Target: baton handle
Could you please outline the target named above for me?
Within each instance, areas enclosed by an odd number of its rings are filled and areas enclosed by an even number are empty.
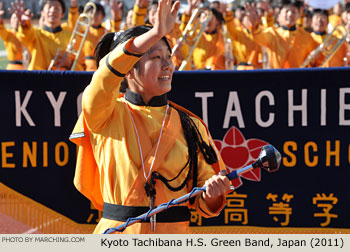
[[[244,173],[255,168],[254,167],[253,165],[249,165],[245,167],[237,170],[235,170],[226,175],[229,180],[232,180],[238,178],[240,174]]]

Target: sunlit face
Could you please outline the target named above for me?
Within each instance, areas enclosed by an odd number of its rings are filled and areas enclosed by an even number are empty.
[[[128,27],[132,27],[132,20],[133,10],[132,9],[128,11],[126,18],[126,23]]]
[[[138,63],[138,67],[134,67],[126,76],[128,83],[129,89],[134,92],[138,93],[142,96],[144,101],[146,104],[150,101],[152,97],[157,96],[163,95],[171,90],[171,85],[172,77],[174,70],[174,65],[171,58],[171,53],[168,48],[167,44],[162,40],[160,40],[146,53],[142,56]]]
[[[61,20],[64,16],[63,10],[61,5],[58,1],[52,0],[53,1],[48,1],[45,5],[41,13],[42,16],[43,14],[44,25],[46,25],[48,27],[54,28],[60,25],[61,24]]]
[[[157,11],[157,7],[158,9],[157,5],[152,5],[149,10],[148,13],[148,18],[151,25],[154,25]]]
[[[299,17],[299,12],[298,8],[292,5],[287,5],[282,7],[279,17],[279,22],[281,26],[285,26],[289,28],[290,28],[295,25],[296,25],[297,20]]]
[[[326,31],[328,23],[328,18],[327,16],[320,13],[318,13],[313,15],[311,25],[313,31],[322,33],[322,32]]]

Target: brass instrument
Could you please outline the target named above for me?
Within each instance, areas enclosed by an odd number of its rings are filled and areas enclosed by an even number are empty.
[[[262,46],[261,47],[262,53],[262,57],[261,61],[258,62],[261,63],[262,63],[262,69],[271,69],[271,67],[268,54],[267,49],[266,47]]]
[[[65,51],[63,53],[63,57],[60,48],[58,50],[55,56],[51,61],[48,70],[67,70],[62,65],[66,57],[70,57],[74,58],[72,65],[70,69],[72,71],[75,69],[78,59],[83,47],[84,42],[87,36],[92,19],[95,14],[96,10],[96,6],[93,2],[88,2],[85,6],[83,12],[79,16],[77,20],[68,44]]]
[[[234,58],[232,50],[233,50],[232,45],[232,40],[230,34],[228,33],[226,24],[223,24],[222,26],[223,34],[225,49],[225,69],[228,70],[233,70],[234,68],[234,62],[235,58]]]
[[[319,67],[324,67],[334,55],[346,39],[348,37],[348,33],[344,26],[338,25],[336,26],[335,26],[333,30],[327,35],[319,46],[311,52],[300,67],[302,68],[305,67],[318,57],[321,54],[325,56],[325,58]]]
[[[181,37],[178,40],[176,44],[173,48],[172,50],[172,54],[174,54],[176,50],[180,49],[179,47],[184,44],[187,44],[190,48],[187,55],[186,59],[182,61],[180,66],[178,70],[181,71],[184,69],[190,60],[194,49],[197,45],[208,23],[212,17],[212,15],[211,11],[205,8],[201,7],[202,8],[196,8],[193,12],[190,19],[183,32]],[[203,19],[202,23],[199,18],[203,13],[205,15]]]
[[[344,66],[349,66],[350,56],[350,36],[349,31],[345,40],[346,46],[346,54],[344,58]],[[347,23],[346,28],[347,30],[350,26],[350,15],[348,12],[347,15]]]

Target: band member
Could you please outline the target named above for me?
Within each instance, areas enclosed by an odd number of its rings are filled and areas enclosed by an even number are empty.
[[[43,15],[43,28],[35,28],[30,24],[31,16],[27,15],[25,11],[24,3],[17,1],[12,4],[12,10],[17,16],[20,22],[19,31],[18,29],[17,37],[23,45],[31,49],[32,55],[31,61],[28,67],[28,70],[46,70],[49,68],[51,61],[56,55],[59,48],[63,52],[64,52],[69,42],[71,35],[71,30],[68,28],[61,28],[61,21],[64,15],[66,7],[64,0],[44,0],[42,3],[42,10],[41,15]],[[70,57],[61,57],[65,60],[62,64],[63,69],[69,70],[74,60]],[[75,70],[84,70],[84,57],[81,53],[77,66]]]
[[[332,30],[335,26],[340,25],[342,24],[342,20],[341,16],[343,12],[344,7],[343,7],[342,3],[339,2],[333,6],[332,13],[329,17],[329,30]]]
[[[14,14],[11,15],[11,25],[12,29],[7,29],[4,24],[2,17],[2,16],[5,12],[2,8],[3,4],[4,3],[0,2],[0,36],[4,43],[6,49],[7,55],[8,63],[6,67],[7,70],[23,70],[24,68],[23,66],[22,45],[18,40],[16,37],[16,33],[18,29],[18,26],[19,22],[17,16]]]
[[[224,16],[225,21],[227,29],[231,37],[233,46],[233,52],[236,62],[237,70],[248,70],[262,68],[261,57],[261,47],[255,42],[251,33],[249,30],[249,24],[250,26],[249,18],[244,14],[242,21],[242,25],[237,27],[234,23],[233,19],[233,15],[231,11],[225,11]]]
[[[279,23],[280,27],[276,28],[269,27],[268,29],[258,25],[259,22],[254,5],[246,4],[246,8],[249,14],[248,15],[252,24],[252,33],[255,41],[260,45],[266,47],[271,68],[296,68],[300,67],[309,54],[317,47],[317,43],[312,38],[310,34],[300,27],[296,26],[296,22],[299,17],[301,9],[304,3],[302,1],[294,0],[283,0],[279,16]]]
[[[323,42],[325,38],[328,34],[327,30],[328,24],[328,10],[316,9],[313,11],[312,22],[311,24],[313,31],[311,34],[312,38],[319,44]],[[336,52],[331,58],[324,66],[325,67],[339,67],[344,66],[344,59],[346,56],[346,42],[344,42],[337,50]],[[326,57],[322,56],[316,59],[321,65],[325,58]],[[334,33],[330,36],[340,36],[343,34],[338,34]],[[338,41],[336,37],[334,41]],[[339,37],[338,40],[340,39]]]
[[[95,59],[94,54],[95,48],[97,44],[100,39],[107,31],[102,22],[105,17],[105,11],[103,6],[99,3],[94,3],[96,7],[96,11],[93,17],[92,18],[87,37],[86,41],[84,43],[83,50],[85,58],[86,70],[87,71],[95,71],[97,68]],[[91,7],[89,11],[93,11]]]
[[[216,8],[212,8],[205,11],[212,14],[200,38],[197,45],[193,50],[192,56],[193,65],[189,59],[186,70],[194,69],[223,70],[225,69],[225,47],[223,34],[222,30],[222,26],[224,22],[223,16]],[[193,11],[197,8],[199,4],[199,0],[188,0],[188,6],[181,19],[182,23],[180,26],[180,30],[183,30],[186,26],[190,19]],[[201,23],[205,23],[203,19],[207,19],[208,15],[204,12],[198,17]],[[190,45],[183,54],[183,58],[185,59],[189,57]],[[197,28],[199,31],[200,27]]]
[[[103,215],[94,233],[103,233],[106,229],[123,224],[128,217],[135,217],[160,204],[188,193],[195,186],[207,186],[206,192],[196,197],[193,204],[198,212],[205,217],[217,216],[225,204],[224,194],[231,188],[224,171],[216,175],[219,170],[225,170],[225,165],[210,140],[210,136],[204,124],[190,112],[167,100],[166,93],[171,90],[171,83],[174,66],[171,59],[171,50],[165,37],[173,28],[180,2],[176,1],[172,7],[170,0],[160,0],[154,26],[134,27],[120,34],[108,33],[100,41],[95,54],[99,65],[82,97],[82,113],[70,139],[78,145],[77,167],[74,181],[76,188],[92,201],[96,208],[103,211]],[[123,233],[190,233],[188,205],[185,203],[158,214],[148,222],[137,223],[127,228]],[[124,77],[128,88],[124,96],[119,96],[120,84]]]

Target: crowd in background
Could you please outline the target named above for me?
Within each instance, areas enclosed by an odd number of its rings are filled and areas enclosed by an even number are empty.
[[[316,8],[300,0],[288,0],[274,1],[268,0],[250,1],[238,6],[231,1],[215,1],[187,0],[178,13],[178,20],[172,32],[166,35],[173,49],[173,62],[178,70],[216,70],[235,69],[239,70],[312,67],[337,67],[348,66],[350,58],[350,50],[348,36],[350,29],[350,0],[338,1],[329,9]],[[0,1],[0,36],[6,47],[8,61],[7,70],[69,70],[92,71],[97,69],[94,52],[100,38],[110,32],[120,32],[134,26],[153,24],[159,1],[136,0],[134,6],[127,10],[124,1],[113,0],[105,1],[92,1],[97,8],[80,6],[78,0],[70,0],[67,7],[64,0],[41,0],[40,19],[33,24],[33,11],[22,1],[15,0],[11,3],[11,7],[5,10]],[[90,26],[76,24],[80,19],[82,11],[92,16]],[[87,30],[86,38],[76,35],[74,42],[70,41],[74,29],[77,35]],[[6,25],[2,17],[7,11],[11,19]]]

